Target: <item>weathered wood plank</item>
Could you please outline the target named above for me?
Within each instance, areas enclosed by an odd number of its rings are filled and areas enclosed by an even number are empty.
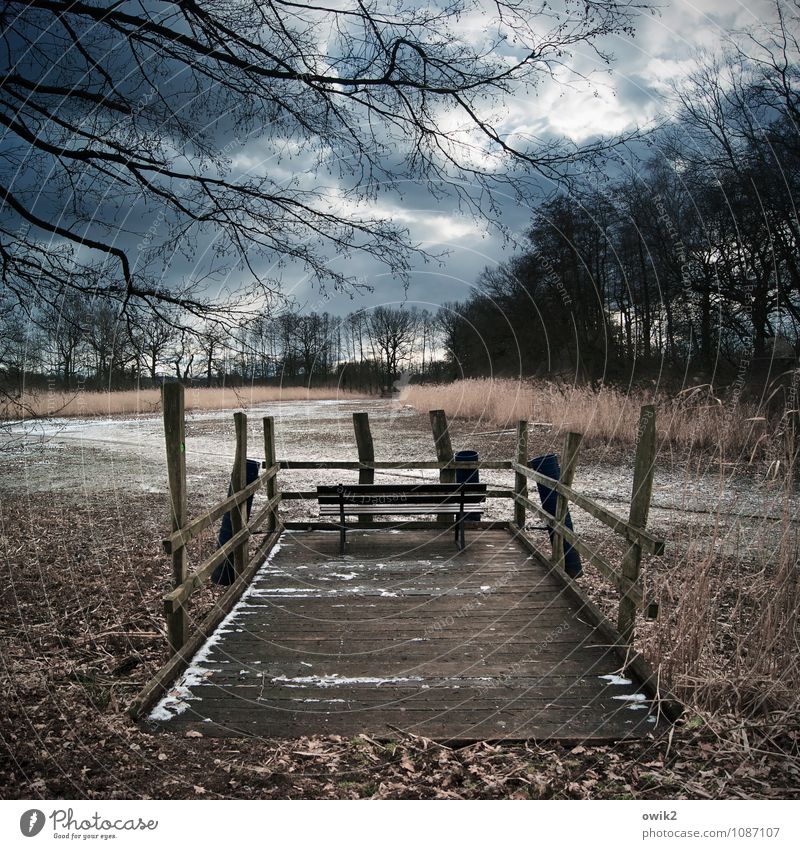
[[[527,477],[515,472],[514,494],[515,498],[514,509],[514,523],[519,528],[524,528],[526,518],[524,505],[516,497],[527,497]],[[528,423],[524,420],[520,420],[517,425],[516,446],[516,462],[521,465],[527,465],[528,451]]]
[[[266,484],[275,478],[277,471],[277,466],[271,466],[257,479],[238,492],[234,493],[213,507],[206,513],[190,521],[181,529],[162,541],[166,553],[170,554],[196,537],[204,530],[232,509],[248,499]],[[266,492],[269,496],[269,486]]]
[[[266,496],[271,503],[278,494],[278,489],[275,440],[274,417],[268,416],[263,418],[263,431],[265,458],[264,465],[268,471],[264,474],[270,474],[266,479]],[[279,522],[277,506],[279,502],[275,502],[276,506],[272,511],[269,517],[267,527],[268,532],[273,533]]]
[[[634,526],[643,528],[648,517],[653,484],[656,450],[655,406],[646,405],[641,408],[638,428],[631,503],[629,515],[629,523]],[[619,606],[617,628],[625,641],[630,643],[633,637],[637,607],[641,605],[641,601],[633,597],[630,591],[625,591],[622,596]],[[631,586],[638,582],[642,555],[642,546],[637,542],[633,542],[623,558],[621,566],[621,571],[624,578]]]
[[[247,414],[237,411],[234,415],[234,422],[236,443],[235,454],[231,479],[231,486],[234,493],[242,490],[246,486],[247,436]],[[238,542],[233,551],[235,571],[237,575],[243,574],[246,570],[249,560],[249,554],[248,545],[249,533],[243,533],[247,524],[247,506],[245,500],[230,511],[233,537]]]
[[[380,470],[425,469],[442,469],[446,470],[465,469],[488,469],[499,470],[512,468],[512,461],[506,460],[454,461],[447,462],[435,461],[379,461],[361,463],[357,461],[346,461],[324,460],[317,461],[297,460],[279,460],[280,469],[300,469],[358,470],[362,468],[368,468]]]
[[[430,660],[425,663],[406,665],[398,664],[381,671],[382,678],[397,676],[414,676],[429,680],[438,680],[446,675],[454,678],[487,678],[487,687],[497,686],[499,682],[509,682],[508,686],[525,686],[525,681],[533,677],[548,679],[560,674],[577,679],[588,676],[611,675],[620,668],[617,655],[607,649],[579,655],[566,661],[563,652],[529,661],[494,659],[487,663],[471,662],[456,659]],[[258,669],[275,677],[308,677],[313,671],[314,658],[310,669],[306,654],[298,653],[292,658],[286,657],[238,666],[249,674]],[[357,658],[345,658],[332,667],[330,660],[325,662],[326,669],[320,666],[320,673],[328,674],[329,668],[335,668],[337,674],[343,677],[372,679],[376,670],[374,659],[365,655]],[[221,655],[203,666],[203,670],[214,672],[223,664],[228,667],[235,666],[230,659]],[[212,674],[208,680],[208,688],[214,688],[216,677]],[[242,679],[242,683],[256,681],[252,676]],[[323,660],[317,659],[316,663],[321,664]],[[379,688],[387,685],[375,684]]]
[[[631,713],[632,719],[608,722],[600,729],[596,724],[597,711],[565,712],[552,716],[545,712],[533,715],[527,710],[498,714],[497,710],[478,713],[448,711],[440,718],[420,719],[414,715],[407,715],[400,711],[388,714],[357,716],[350,723],[359,725],[379,739],[396,739],[399,732],[411,733],[450,743],[463,745],[476,741],[495,741],[529,739],[553,739],[572,744],[604,744],[630,737],[644,737],[662,730],[663,726],[651,724],[646,711],[638,712],[643,718]],[[231,737],[294,738],[309,734],[336,734],[340,718],[327,712],[311,713],[307,712],[264,711],[252,721],[226,722],[223,717],[218,721],[205,722],[200,720],[185,723],[182,730],[196,730],[208,737]]]
[[[277,495],[264,506],[260,512],[253,517],[249,524],[233,535],[230,540],[205,559],[187,579],[163,597],[165,611],[170,615],[184,605],[194,590],[198,588],[209,579],[214,569],[223,562],[233,553],[267,520],[281,499],[281,495]]]
[[[363,543],[370,553],[339,557],[337,536],[324,532],[283,534],[280,551],[256,575],[246,599],[236,609],[219,639],[202,657],[181,713],[155,724],[182,733],[195,727],[206,736],[224,735],[288,736],[317,733],[394,735],[399,727],[443,739],[544,737],[608,739],[653,733],[658,721],[645,710],[630,710],[640,699],[641,682],[632,675],[630,684],[614,678],[621,666],[618,648],[564,588],[569,581],[504,530],[483,531],[473,547],[453,557],[451,535],[418,530],[392,534],[354,530],[355,546]],[[325,590],[326,569],[336,578],[336,593],[328,597],[292,597]],[[386,581],[392,557],[397,577]]]
[[[538,707],[495,704],[474,708],[468,702],[434,708],[408,709],[402,705],[350,710],[346,704],[309,705],[304,709],[299,705],[293,710],[266,706],[241,712],[233,720],[222,702],[213,710],[203,710],[194,705],[189,706],[180,728],[195,728],[206,736],[259,736],[294,737],[306,734],[338,734],[343,727],[362,729],[379,737],[396,738],[398,729],[442,740],[509,739],[530,738],[606,742],[631,736],[647,736],[657,729],[657,717],[648,716],[648,710],[609,709],[608,704],[542,704]],[[598,716],[606,717],[602,725],[597,724]]]
[[[441,465],[439,475],[440,483],[454,483],[456,479],[455,471],[452,467],[454,457],[446,415],[443,410],[431,410],[429,414],[432,432],[437,459]],[[448,518],[447,514],[442,513],[437,516],[439,522],[445,522]]]
[[[373,463],[375,459],[374,452],[374,446],[367,412],[353,412],[353,421],[359,464]],[[358,484],[374,484],[375,478],[375,469],[360,465]],[[367,513],[358,518],[360,524],[370,523],[372,517]]]
[[[284,501],[293,500],[302,500],[316,503],[317,490],[284,490],[282,493]],[[511,489],[491,489],[487,488],[486,493],[487,499],[494,498],[502,499],[507,498],[512,498],[514,494]]]
[[[565,437],[561,460],[561,468],[560,481],[566,486],[571,486],[574,478],[582,435],[575,432],[568,432]],[[559,568],[564,569],[564,539],[559,533],[554,533],[552,538],[553,550],[553,562]],[[557,525],[564,525],[568,511],[569,501],[562,491],[558,491],[555,518]]]
[[[579,553],[605,577],[625,596],[633,600],[636,605],[641,605],[643,600],[643,593],[640,586],[630,581],[618,570],[563,524],[556,522],[555,518],[538,505],[527,499],[518,499],[524,503],[525,507],[533,512],[549,525],[559,535],[573,546]]]
[[[187,518],[187,499],[185,453],[185,424],[184,389],[181,383],[164,383],[162,387],[162,405],[170,499],[170,516],[172,532],[179,532],[184,528]],[[166,611],[167,637],[172,653],[179,652],[185,643],[187,634],[186,612],[182,609]],[[177,587],[187,579],[186,550],[182,547],[172,552],[172,578],[173,586]]]
[[[452,530],[453,525],[452,520],[448,522],[441,522],[433,520],[412,520],[399,519],[395,520],[376,521],[364,526],[353,525],[353,530],[395,530],[398,534],[422,529],[433,530]],[[338,525],[334,523],[315,520],[306,521],[287,521],[282,524],[287,530],[300,531],[338,531]],[[484,530],[507,529],[508,521],[483,521],[467,523],[467,540],[469,544],[470,530]],[[352,532],[348,530],[348,547],[352,542]]]

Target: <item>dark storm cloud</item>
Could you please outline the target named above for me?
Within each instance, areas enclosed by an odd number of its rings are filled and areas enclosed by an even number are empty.
[[[451,190],[440,183],[409,181],[377,192],[373,208],[361,207],[364,217],[376,213],[400,223],[425,250],[442,258],[428,262],[413,258],[407,285],[389,274],[377,259],[356,251],[347,257],[329,249],[331,263],[374,290],[354,298],[330,290],[327,281],[310,278],[306,269],[292,261],[279,268],[267,257],[256,260],[256,270],[265,277],[281,281],[285,293],[311,308],[341,311],[399,299],[436,304],[466,297],[482,269],[507,259],[514,250],[491,220],[495,218],[517,239],[524,234],[541,199],[554,189],[546,180],[532,180],[526,205],[498,186],[491,199],[500,210],[489,214],[489,222],[476,219]],[[745,5],[712,0],[694,3],[678,0],[663,4],[658,14],[640,18],[635,39],[613,37],[604,46],[616,56],[612,76],[596,78],[594,87],[566,88],[559,79],[543,82],[535,96],[510,98],[503,128],[505,133],[534,132],[543,141],[565,134],[577,141],[643,124],[668,107],[664,99],[666,79],[691,70],[693,50],[718,43],[725,29],[747,26],[767,17],[773,4],[763,0]],[[237,290],[246,276],[238,267],[216,255],[213,231],[169,243],[164,255],[156,257],[152,248],[169,237],[169,223],[157,204],[132,203],[121,208],[112,192],[90,211],[91,227],[103,228],[105,222],[122,222],[114,243],[168,282],[202,278],[211,293]],[[207,142],[215,144],[230,161],[233,175],[243,176],[268,170],[277,184],[297,182],[300,187],[329,192],[332,203],[338,203],[360,178],[345,160],[318,161],[313,145],[285,141],[269,125],[235,126],[222,99],[213,122],[197,129]],[[63,203],[63,196],[42,191],[36,201],[42,217],[51,217]],[[579,69],[596,64],[596,56],[576,54],[575,63]],[[164,82],[174,96],[182,84],[179,76],[165,75]],[[193,152],[189,146],[180,152],[191,167]],[[490,198],[477,198],[486,213]],[[192,103],[185,104],[187,117],[192,114]]]
[[[332,264],[351,275],[372,292],[346,293],[333,291],[325,282],[311,278],[303,267],[291,264],[277,272],[267,260],[258,265],[263,274],[280,277],[285,293],[307,308],[338,313],[382,303],[402,301],[433,305],[468,297],[481,270],[510,258],[515,247],[494,224],[500,224],[519,242],[531,222],[539,202],[555,188],[544,179],[531,182],[530,201],[526,206],[498,187],[492,199],[501,212],[487,221],[477,220],[443,184],[411,180],[378,192],[376,210],[408,228],[413,241],[440,258],[425,262],[414,259],[406,285],[399,277],[389,275],[377,259],[361,254],[331,255]],[[636,39],[612,38],[604,46],[615,55],[613,75],[596,79],[595,90],[563,92],[554,81],[542,86],[537,98],[517,103],[510,120],[525,124],[532,116],[539,120],[542,140],[561,135],[569,118],[580,119],[565,128],[582,141],[598,133],[646,124],[655,113],[669,109],[664,97],[666,75],[678,76],[691,68],[694,50],[719,40],[723,31],[751,15],[766,14],[769,2],[732,10],[726,2],[675,3],[664,5],[659,14],[640,18]],[[339,162],[320,169],[311,149],[286,150],[266,131],[239,138],[221,125],[215,130],[217,142],[233,160],[234,171],[259,170],[266,163],[287,180],[296,179],[309,188],[324,186],[343,193],[352,181],[339,173]],[[232,267],[225,283],[235,290],[238,271]]]

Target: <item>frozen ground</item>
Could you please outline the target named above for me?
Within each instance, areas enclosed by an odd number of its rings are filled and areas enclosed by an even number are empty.
[[[118,503],[126,493],[167,493],[161,417],[155,414],[133,418],[69,419],[15,423],[0,430],[0,491],[7,495],[51,491],[63,500],[81,498],[89,492],[105,492]],[[781,536],[780,518],[784,499],[782,485],[751,466],[716,468],[661,458],[657,470],[649,526],[669,536],[672,529],[691,527],[699,536],[709,538],[718,549],[745,559],[773,550]],[[275,416],[277,449],[280,459],[356,459],[352,423],[352,412],[369,411],[377,459],[434,459],[434,451],[427,417],[389,400],[342,401],[282,402],[250,409],[250,457],[264,457],[260,423],[262,415]],[[224,495],[233,457],[233,427],[232,410],[189,413],[187,417],[187,472],[191,506],[210,502]],[[622,515],[628,510],[632,473],[632,453],[595,450],[582,454],[575,487]],[[451,429],[454,449],[479,449],[483,458],[510,458],[514,449],[514,434],[473,422],[452,422]],[[302,471],[281,474],[283,488],[312,488],[315,484],[354,479],[353,473]],[[533,430],[531,437],[531,454],[558,450],[557,439],[545,430]],[[378,480],[434,477],[436,472],[378,472]],[[482,472],[482,479],[493,485],[510,485],[513,476],[505,472]],[[508,518],[510,502],[497,500],[490,505],[489,517]],[[291,508],[293,519],[309,507],[295,502]],[[797,516],[797,497],[790,503],[792,518]],[[587,530],[600,530],[581,516]]]

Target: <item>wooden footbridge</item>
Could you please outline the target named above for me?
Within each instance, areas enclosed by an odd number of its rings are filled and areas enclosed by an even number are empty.
[[[528,468],[527,422],[518,424],[516,457],[505,461],[455,462],[444,412],[431,412],[436,462],[375,461],[367,414],[354,414],[358,462],[277,460],[272,417],[263,419],[264,470],[254,483],[246,484],[247,417],[235,413],[236,446],[231,495],[194,520],[187,518],[183,389],[175,383],[164,387],[163,404],[171,499],[172,534],[163,542],[172,559],[174,588],[163,598],[172,657],[132,703],[129,713],[161,731],[219,736],[374,735],[385,738],[406,731],[442,740],[511,739],[522,738],[605,741],[657,733],[681,712],[643,659],[630,646],[637,610],[644,604],[639,573],[642,554],[662,554],[664,543],[645,530],[655,459],[655,419],[653,407],[642,408],[630,515],[623,519],[572,488],[581,436],[567,434],[559,482]],[[281,503],[297,499],[315,504],[316,491],[278,489],[295,469],[358,471],[360,485],[373,484],[375,470],[438,469],[442,483],[453,482],[457,468],[507,470],[514,486],[486,490],[489,499],[508,499],[513,507],[513,520],[468,522],[463,550],[453,543],[452,514],[421,521],[401,515],[387,521],[365,514],[350,522],[345,553],[341,553],[338,521],[288,521],[281,515]],[[621,593],[617,625],[611,625],[564,570],[565,539]],[[570,503],[601,521],[628,542],[620,567],[611,565],[564,523]],[[228,556],[234,558],[236,578],[204,621],[189,629],[189,597]],[[234,536],[189,574],[187,546],[230,511]],[[528,482],[543,484],[559,493],[554,517],[528,497]],[[530,513],[552,531],[552,549],[546,554],[528,532],[524,529]],[[257,493],[266,500],[248,516],[246,502]]]

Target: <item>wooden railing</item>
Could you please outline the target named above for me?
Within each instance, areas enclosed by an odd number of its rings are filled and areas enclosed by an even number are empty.
[[[270,416],[263,419],[265,468],[255,481],[246,485],[247,437],[247,416],[243,413],[234,413],[236,448],[231,481],[232,494],[214,505],[198,517],[187,519],[186,494],[184,391],[182,384],[173,383],[162,386],[162,400],[173,533],[163,540],[164,551],[172,557],[173,589],[162,597],[169,644],[173,653],[179,652],[188,641],[187,606],[191,595],[209,579],[215,569],[229,558],[233,558],[236,580],[246,580],[251,561],[249,543],[252,536],[265,526],[268,535],[279,530],[278,506],[282,498],[276,487],[279,465],[275,462],[274,421]],[[189,574],[186,545],[227,513],[231,514],[232,538],[206,558]],[[266,488],[267,500],[265,505],[248,519],[247,500],[262,488]],[[266,548],[273,540],[268,536],[261,548]]]
[[[645,529],[651,495],[655,449],[655,414],[652,407],[642,408],[637,444],[632,502],[628,519],[620,517],[572,487],[581,439],[577,433],[567,433],[561,458],[561,479],[557,481],[528,467],[528,422],[518,422],[515,460],[455,461],[444,411],[432,411],[430,415],[437,461],[376,461],[367,412],[353,414],[358,460],[277,460],[273,417],[263,418],[264,460],[259,478],[247,485],[247,416],[240,412],[234,414],[236,445],[229,495],[195,518],[187,517],[186,492],[184,391],[179,383],[163,385],[163,409],[172,524],[171,534],[163,540],[164,551],[172,557],[173,588],[163,596],[168,641],[174,654],[187,644],[187,611],[191,595],[209,579],[216,568],[232,557],[237,585],[245,585],[282,528],[305,523],[281,522],[278,511],[281,501],[316,500],[316,490],[279,490],[277,477],[280,470],[328,470],[359,471],[359,483],[373,482],[377,470],[438,470],[441,482],[453,482],[458,469],[508,470],[514,473],[514,488],[488,488],[486,497],[513,499],[514,523],[521,534],[530,512],[552,529],[552,566],[564,570],[564,546],[567,542],[620,592],[618,630],[626,641],[632,638],[636,610],[643,605],[643,593],[639,574],[642,554],[663,554],[664,543]],[[614,566],[591,545],[564,524],[570,503],[602,522],[629,543],[619,568]],[[227,513],[231,515],[232,537],[189,572],[187,562],[187,545]],[[528,497],[528,481],[539,483],[558,493],[555,517]],[[248,518],[246,501],[263,488],[268,501]],[[257,533],[265,533],[265,539],[252,556],[248,544]],[[361,525],[372,524],[370,516],[358,517]],[[439,517],[438,524],[452,522],[452,516]],[[435,525],[431,522],[416,522],[408,525]]]
[[[552,566],[564,570],[564,543],[568,543],[606,578],[620,593],[617,628],[624,640],[630,642],[633,635],[636,612],[644,603],[640,572],[642,553],[660,555],[664,553],[665,542],[645,529],[651,499],[656,448],[654,406],[644,406],[641,410],[637,439],[632,496],[628,520],[621,517],[572,488],[581,438],[579,433],[566,434],[562,456],[561,480],[555,480],[528,467],[526,462],[517,461],[511,464],[516,478],[514,497],[516,507],[515,522],[521,532],[524,528],[526,512],[531,511],[552,530]],[[592,546],[564,524],[570,502],[588,513],[625,539],[628,545],[619,567],[615,567]],[[552,515],[528,498],[525,483],[529,479],[557,492],[556,515]],[[518,458],[527,457],[527,422],[521,421],[517,426]],[[656,606],[650,605],[651,615]]]

